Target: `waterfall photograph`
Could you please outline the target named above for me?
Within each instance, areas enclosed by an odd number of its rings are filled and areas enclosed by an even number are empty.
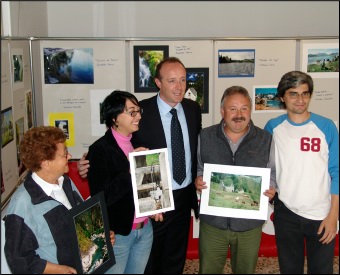
[[[165,58],[169,57],[169,46],[134,46],[134,86],[135,92],[157,92],[158,90],[154,80],[155,79],[156,69],[157,65]]]

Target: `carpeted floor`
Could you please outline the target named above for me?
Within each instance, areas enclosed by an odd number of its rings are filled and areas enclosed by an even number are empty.
[[[277,257],[259,257],[257,267],[255,273],[256,274],[280,274],[279,270]],[[199,266],[199,259],[189,260],[189,258],[186,262],[183,274],[198,274]],[[334,270],[333,274],[339,274],[339,257],[337,256],[334,260]],[[231,271],[229,259],[228,259],[225,267],[224,274],[229,274],[233,273]],[[305,274],[307,273],[305,267]]]

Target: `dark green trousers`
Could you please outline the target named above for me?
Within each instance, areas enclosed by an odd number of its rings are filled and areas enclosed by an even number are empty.
[[[235,232],[226,229],[224,230],[211,226],[203,222],[200,222],[199,241],[199,274],[223,274],[224,268],[227,258],[229,246],[230,248],[230,253],[231,267],[234,274],[254,274],[258,259],[258,254],[262,233],[262,226],[245,232]]]

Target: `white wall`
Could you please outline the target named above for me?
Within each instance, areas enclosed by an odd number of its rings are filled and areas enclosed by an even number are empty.
[[[339,36],[339,1],[199,1],[195,2],[189,1],[89,1],[10,1],[11,29],[11,36],[66,37],[103,37],[148,38],[211,38],[272,37]]]

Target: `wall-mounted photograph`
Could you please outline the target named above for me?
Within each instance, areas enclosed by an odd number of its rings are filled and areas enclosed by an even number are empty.
[[[321,43],[319,44],[306,44],[303,46],[302,61],[302,70],[308,73],[315,78],[339,78],[339,43]]]
[[[93,48],[73,48],[69,49],[61,48],[43,48],[44,68],[44,72],[45,84],[94,84],[93,53]]]
[[[254,77],[255,65],[255,49],[235,49],[231,50],[218,50],[218,78],[231,77]]]
[[[25,93],[25,106],[26,110],[27,124],[27,129],[29,129],[33,127],[33,110],[32,105],[33,107],[32,98],[32,91],[30,90]]]
[[[253,86],[253,102],[252,104],[253,108],[253,112],[259,113],[274,112],[281,112],[285,111],[282,102],[279,97],[277,90],[277,86],[264,85],[262,86]]]
[[[153,92],[157,92],[158,90],[154,80],[155,80],[156,68],[159,63],[165,58],[169,57],[169,46],[134,46],[133,50],[134,66],[134,92],[136,93]]]
[[[198,102],[201,107],[202,113],[209,113],[209,68],[186,68],[187,73],[186,82],[186,92],[184,97],[192,100]]]
[[[4,147],[9,143],[14,140],[14,132],[13,117],[12,106],[1,111],[1,142],[2,148]]]
[[[164,149],[149,150],[129,153],[130,166],[131,172],[133,191],[135,206],[135,213],[136,217],[141,217],[148,216],[172,210],[174,210],[174,204],[173,199],[171,177],[168,158],[168,151],[165,147]]]
[[[115,258],[110,239],[110,232],[107,214],[107,210],[103,193],[101,192],[69,210],[68,214],[69,223],[73,233],[72,237],[70,240],[74,250],[76,268],[78,274],[102,274],[115,264]]]
[[[16,54],[12,56],[13,66],[13,81],[14,83],[23,82],[23,56],[18,54]]]
[[[20,159],[19,153],[20,155],[19,146],[24,134],[24,117],[22,117],[15,122],[16,134],[16,142],[17,154],[18,172],[19,176],[24,172],[26,168]]]
[[[70,147],[74,146],[75,142],[74,118],[74,113],[68,112],[70,113],[64,112],[66,113],[50,113],[48,118],[49,120],[49,125],[52,126],[60,128],[64,133],[66,137],[66,147]]]
[[[226,217],[247,218],[265,220],[267,219],[268,205],[268,198],[262,193],[269,188],[270,178],[270,168],[261,168],[237,166],[208,164],[205,162],[203,179],[206,183],[207,189],[203,189],[201,196],[200,213],[218,216]]]

